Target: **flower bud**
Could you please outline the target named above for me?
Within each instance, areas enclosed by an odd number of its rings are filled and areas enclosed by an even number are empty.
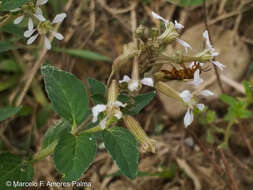
[[[180,101],[182,101],[179,95],[179,93],[169,86],[164,82],[159,81],[159,82],[156,83],[155,88],[160,92],[169,97],[174,98]]]
[[[179,35],[175,28],[173,23],[171,22],[169,22],[168,27],[166,29],[158,38],[162,43],[169,43],[175,40]]]
[[[116,80],[113,80],[108,90],[107,106],[108,108],[112,108],[117,100],[119,93],[118,85]]]
[[[148,137],[144,130],[142,128],[137,120],[131,116],[128,115],[124,117],[124,122],[126,126],[133,135],[134,135],[141,145],[141,151],[144,152],[150,151],[151,152],[155,153],[156,145],[156,141]]]

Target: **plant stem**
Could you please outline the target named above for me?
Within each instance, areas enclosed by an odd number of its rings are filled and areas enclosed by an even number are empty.
[[[47,148],[43,149],[37,154],[35,155],[32,161],[32,163],[39,161],[45,158],[51,154],[52,154],[57,144],[57,143],[55,140],[54,142],[50,144]]]

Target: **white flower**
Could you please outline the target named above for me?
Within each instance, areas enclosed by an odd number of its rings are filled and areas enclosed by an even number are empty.
[[[162,20],[164,23],[166,28],[167,28],[169,21],[170,20],[165,19],[156,13],[152,11],[152,14],[153,18]]]
[[[201,111],[203,111],[205,107],[205,105],[203,104],[198,104],[194,98],[192,94],[189,90],[183,90],[179,95],[186,104],[188,108],[187,107],[187,111],[184,117],[184,123],[185,127],[187,127],[193,122],[194,118],[193,111],[194,107],[195,107]],[[215,95],[210,91],[208,90],[204,90],[199,93],[200,95],[209,96]]]
[[[33,19],[32,15],[33,16],[38,19],[38,20],[42,22],[46,20],[43,15],[42,10],[41,11],[40,6],[45,4],[49,1],[47,0],[37,0],[36,5],[34,5],[34,12],[32,8],[31,10],[31,14],[28,14],[24,13],[18,17],[14,20],[14,24],[18,24],[21,23],[26,16],[28,17],[28,30],[32,30],[34,26]],[[10,11],[11,12],[15,12],[20,11],[23,9],[19,8],[17,8]]]
[[[188,48],[192,49],[192,47],[186,42],[178,38],[176,38],[176,41],[182,45],[184,48],[187,55],[188,52]]]
[[[200,77],[200,71],[198,68],[194,73],[194,77],[193,81],[189,82],[192,84],[196,87],[197,87],[202,83],[203,83],[204,80],[201,78]]]
[[[63,40],[64,39],[63,35],[59,33],[54,31],[51,29],[50,29],[44,33],[40,34],[44,37],[44,45],[47,49],[51,49],[51,43],[46,34],[48,33],[52,33],[55,38],[59,40]],[[39,32],[38,31],[40,30],[32,29],[33,30],[27,29],[29,30],[25,31],[24,36],[27,38],[29,38],[27,42],[28,45],[32,44],[38,37],[38,35],[39,33],[34,34],[35,31]],[[66,15],[66,13],[60,13],[62,14],[57,14],[52,22],[53,23],[49,23],[50,27],[48,28],[52,28],[51,25],[54,24],[60,23],[65,19]],[[43,27],[42,25],[41,27]]]
[[[185,127],[187,127],[193,122],[194,118],[194,116],[192,110],[189,108],[188,108],[186,113],[184,117],[184,123]]]
[[[124,74],[123,80],[119,80],[119,83],[123,83],[124,82],[128,83],[128,89],[132,92],[139,89],[139,83],[143,84],[144,85],[152,87],[154,86],[154,82],[152,78],[148,77],[144,77],[143,79],[139,81],[140,80],[132,80],[129,76],[125,75]]]
[[[92,122],[94,123],[98,120],[98,116],[100,113],[105,111],[106,109],[106,105],[102,104],[98,104],[92,108],[92,112],[93,116]]]
[[[212,61],[213,64],[217,66],[220,70],[223,70],[225,67],[226,66],[222,64],[218,61]]]
[[[211,56],[215,57],[219,55],[218,51],[217,53],[216,51],[211,44],[210,41],[209,37],[208,32],[206,29],[203,33],[203,37],[205,38],[205,42],[207,47],[209,50],[211,54]],[[215,65],[221,70],[223,70],[225,67],[226,66],[217,61],[211,61],[211,63]]]
[[[109,108],[107,105],[103,104],[98,104],[92,108],[92,113],[93,117],[92,122],[94,123],[98,121],[98,117],[100,113],[105,112],[108,108],[112,110],[113,110],[113,116],[117,118],[117,119],[121,119],[122,117],[122,113],[119,108],[122,107],[124,107],[128,104],[123,104],[123,103],[119,101],[115,101],[113,104],[113,106]],[[99,124],[102,129],[104,129],[106,128],[106,124],[108,119],[108,116],[104,116],[106,117],[102,119],[104,120],[101,120]]]
[[[177,22],[177,20],[175,20],[174,23],[175,28],[178,30],[181,30],[185,27],[183,25]]]

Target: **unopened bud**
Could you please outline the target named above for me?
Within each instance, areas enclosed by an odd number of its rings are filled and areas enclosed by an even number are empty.
[[[114,104],[117,100],[119,93],[118,85],[116,80],[113,80],[108,90],[108,95],[107,104],[108,108],[114,107],[113,106]]]
[[[169,86],[169,85],[164,82],[163,82],[160,81],[156,83],[155,88],[160,92],[165,95],[169,97],[174,98],[180,101],[182,101],[180,95],[179,97],[179,93],[175,90]]]
[[[131,116],[128,115],[124,117],[124,122],[126,126],[133,135],[134,135],[141,145],[141,151],[144,152],[145,152],[149,151],[155,153],[156,145],[156,141],[148,137],[144,130],[142,128],[137,120]]]

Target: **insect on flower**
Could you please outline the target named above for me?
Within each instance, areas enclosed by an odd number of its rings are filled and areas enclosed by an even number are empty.
[[[193,79],[195,71],[199,70],[201,74],[201,72],[206,72],[210,70],[209,68],[203,68],[201,65],[201,63],[196,62],[195,61],[191,67],[187,67],[184,65],[179,65],[184,69],[178,69],[174,67],[173,66],[171,71],[163,69],[161,71],[165,74],[170,76],[166,77],[167,78],[174,80],[180,80],[189,79]]]

